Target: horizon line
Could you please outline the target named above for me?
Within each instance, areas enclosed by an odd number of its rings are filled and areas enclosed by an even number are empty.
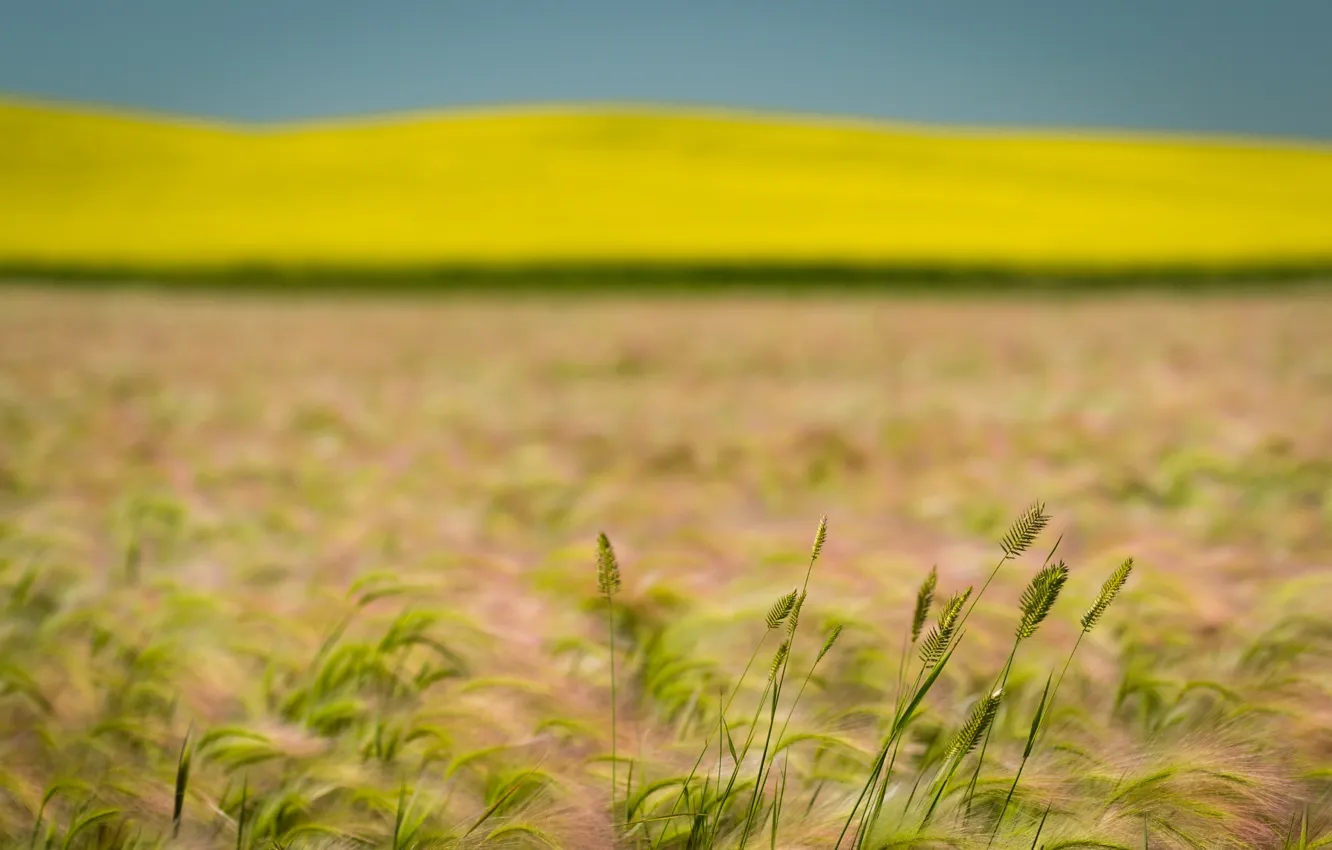
[[[696,101],[587,99],[510,101],[476,104],[431,106],[269,121],[243,120],[102,101],[37,95],[0,89],[0,106],[101,117],[253,135],[263,135],[409,124],[425,121],[531,115],[633,115],[808,126],[887,133],[982,138],[1022,137],[1095,142],[1124,142],[1150,144],[1183,144],[1226,147],[1290,149],[1332,154],[1332,140],[1296,136],[1203,132],[1088,125],[977,124],[917,121],[854,113],[834,113],[725,105]]]

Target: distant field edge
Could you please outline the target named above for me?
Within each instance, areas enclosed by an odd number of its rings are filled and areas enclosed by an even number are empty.
[[[290,294],[572,294],[692,294],[754,292],[818,293],[843,292],[929,294],[1039,293],[1076,295],[1124,291],[1202,292],[1269,291],[1273,288],[1332,288],[1332,258],[1321,261],[1214,266],[1193,265],[1078,268],[1027,268],[997,265],[892,265],[682,262],[584,263],[543,263],[500,265],[427,265],[403,267],[360,267],[251,265],[147,268],[0,262],[0,286]]]

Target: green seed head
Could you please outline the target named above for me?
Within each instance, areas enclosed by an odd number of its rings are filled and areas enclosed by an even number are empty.
[[[621,583],[620,569],[612,546],[606,534],[602,533],[598,535],[597,548],[598,574],[598,587],[601,594],[608,597],[612,596],[620,589]]]

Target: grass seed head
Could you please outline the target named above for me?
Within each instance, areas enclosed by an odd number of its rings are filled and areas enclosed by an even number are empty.
[[[1022,593],[1020,601],[1022,616],[1017,628],[1016,635],[1018,640],[1026,640],[1032,636],[1041,622],[1046,618],[1067,580],[1069,571],[1064,562],[1060,561],[1055,565],[1046,567],[1039,571]]]
[[[972,593],[972,588],[968,587],[965,591],[954,594],[944,606],[935,625],[931,627],[921,644],[920,657],[926,669],[931,668],[940,661],[948,649],[955,634],[958,618],[963,606]]]
[[[1095,625],[1125,584],[1133,568],[1133,557],[1128,557],[1113,572],[1103,585],[1097,598],[1081,618],[1081,625],[1084,633],[1089,632]]]
[[[912,623],[911,640],[913,644],[917,643],[933,602],[934,595],[937,585],[937,565],[932,567],[928,576],[919,588],[916,600]]]
[[[825,514],[821,519],[817,531],[811,554],[811,561],[816,561],[819,557],[827,537],[827,517]]]
[[[1044,504],[1036,501],[1012,524],[1000,543],[1007,558],[1016,558],[1028,550],[1049,522],[1049,518],[1044,511]]]
[[[598,586],[600,594],[610,597],[620,590],[621,582],[620,568],[612,546],[605,532],[598,534],[597,548],[598,572]]]
[[[939,617],[939,624],[954,627],[962,608],[970,597],[973,591],[972,586],[963,591],[954,594],[945,605]]]
[[[790,616],[787,622],[787,628],[788,638],[792,637],[798,627],[800,614],[807,595],[807,591],[802,591],[796,600],[791,610]]]
[[[828,653],[839,637],[844,627],[839,624],[833,628],[827,637],[814,662],[816,665]]]
[[[992,723],[997,713],[1003,693],[1001,689],[996,689],[975,705],[970,716],[950,745],[947,754],[947,759],[961,758],[970,753],[977,745]]]
[[[770,608],[765,616],[765,624],[769,630],[776,630],[792,611],[794,605],[799,594],[799,590],[793,588],[793,590],[779,598]]]
[[[790,646],[789,638],[783,642],[776,653],[770,667],[769,680],[774,679],[785,661],[789,652]]]

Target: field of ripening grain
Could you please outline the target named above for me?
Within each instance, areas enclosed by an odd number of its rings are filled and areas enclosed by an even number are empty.
[[[0,294],[0,842],[31,847],[606,847],[834,847],[1159,848],[1316,848],[1332,841],[1332,304],[1322,295],[1183,301],[1144,298],[1072,304],[846,300],[299,302],[9,290]]]

